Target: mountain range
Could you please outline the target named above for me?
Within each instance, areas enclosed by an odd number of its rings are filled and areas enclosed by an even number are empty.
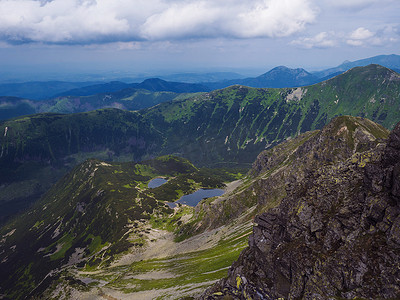
[[[337,67],[328,69],[314,73],[318,77],[324,77],[328,76],[332,74],[336,74],[341,73],[355,67],[365,66],[371,64],[378,64],[394,70],[399,73],[400,65],[400,56],[392,54],[393,55],[381,55],[355,61],[354,62],[346,61]]]
[[[261,151],[304,132],[321,128],[337,115],[350,115],[366,117],[391,129],[400,118],[400,112],[392,107],[399,107],[400,75],[377,64],[353,69],[339,76],[319,84],[302,88],[262,89],[234,86],[185,99],[162,103],[150,108],[134,112],[115,109],[107,109],[75,114],[39,114],[0,122],[0,165],[3,171],[1,175],[1,218],[31,202],[50,187],[63,172],[90,157],[118,161],[138,161],[162,155],[173,154],[187,158],[196,165],[213,167],[228,166],[248,167]]]
[[[209,91],[209,88],[199,84],[193,84],[177,82],[169,82],[156,78],[144,80],[140,83],[129,84],[118,81],[114,82],[91,85],[86,85],[55,95],[54,98],[46,100],[33,100],[9,96],[4,96],[0,97],[0,119],[9,119],[24,115],[46,112],[67,113],[85,112],[97,109],[114,107],[116,108],[130,110],[137,110],[153,106],[159,103],[172,100],[176,98],[184,98],[191,94],[195,94],[199,92]],[[20,89],[29,89],[34,85],[38,85],[39,90],[43,89],[53,91],[56,89],[62,89],[62,86],[70,86],[75,83],[46,82],[48,83],[33,83],[21,84]],[[13,84],[6,85],[6,90],[15,88]],[[8,92],[11,94],[20,95],[16,87],[17,93]],[[31,99],[37,99],[36,96]]]
[[[150,78],[152,79],[147,79],[140,83],[134,83],[128,84],[121,82],[113,82],[102,84],[87,86],[71,90],[55,95],[55,97],[70,96],[88,96],[101,93],[110,93],[115,92],[126,89],[130,89],[145,90],[153,92],[158,92],[163,91],[163,92],[186,93],[191,93],[211,91],[206,86],[199,84],[194,83],[174,82],[167,81],[157,78]]]
[[[209,88],[198,83],[173,82],[164,80],[157,78],[149,78],[140,83],[127,83],[118,81],[114,81],[105,83],[99,82],[63,82],[59,81],[37,82],[11,83],[6,83],[0,84],[0,96],[9,96],[34,100],[50,99],[65,96],[87,96],[104,93],[111,93],[126,89],[143,89],[154,92],[159,91],[166,91],[180,93],[188,93],[204,91],[209,91]]]
[[[267,88],[273,88],[296,87],[310,85],[316,83],[321,82],[328,79],[340,74],[342,72],[333,73],[328,75],[324,77],[318,77],[302,68],[293,69],[283,66],[278,66],[263,74],[259,76],[241,79],[237,79],[218,82],[210,83],[206,85],[212,89],[224,88],[233,85],[237,84],[244,85],[252,87]]]
[[[244,85],[252,87],[271,88],[296,87],[309,85],[324,81],[340,74],[354,67],[362,66],[366,66],[370,64],[378,64],[386,67],[398,72],[400,69],[400,56],[392,54],[393,55],[382,55],[356,61],[352,62],[347,61],[337,67],[315,72],[309,72],[301,68],[291,69],[284,66],[277,67],[259,76],[245,78],[239,74],[228,72],[219,72],[200,74],[188,73],[178,74],[167,76],[160,76],[160,78],[147,78],[140,83],[128,83],[119,81],[105,82],[63,82],[59,81],[41,82],[7,83],[0,84],[0,96],[9,96],[26,99],[35,100],[53,99],[63,96],[87,96],[99,94],[112,93],[128,88],[143,89],[154,92],[157,91],[167,91],[179,93],[198,92],[206,92],[211,90],[224,88],[235,84]]]
[[[171,298],[194,299],[271,299],[284,298],[313,299],[400,298],[399,270],[400,162],[400,74],[380,65],[369,65],[351,69],[331,79],[308,86],[285,88],[255,88],[237,85],[218,90],[188,95],[136,111],[111,108],[70,114],[44,113],[19,117],[0,122],[0,219],[0,298],[9,299],[39,298],[50,299],[110,299],[124,297],[142,299]],[[223,188],[223,196],[203,199],[196,207],[171,202],[202,188]],[[167,182],[155,188],[148,187],[149,181],[161,177]]]
[[[362,66],[375,61],[395,70],[395,67],[400,68],[399,57],[395,54],[385,56],[379,56],[353,62],[347,62],[335,68],[315,73],[310,73],[303,69],[291,69],[283,66],[277,67],[257,77],[251,78],[242,78],[230,73],[224,73],[216,75],[209,74],[210,78],[202,83],[194,83],[172,82],[156,78],[147,79],[140,83],[128,83],[117,81],[93,84],[85,83],[51,82],[32,82],[16,84],[0,84],[0,100],[0,121],[24,115],[47,112],[62,113],[76,113],[111,107],[129,110],[138,110],[156,105],[163,102],[188,97],[192,94],[223,88],[234,85],[243,85],[251,87],[268,88],[277,88],[307,86],[328,80],[340,74],[354,66]],[[223,74],[236,79],[212,82],[211,78],[219,78]],[[184,74],[178,74],[176,78],[184,80]],[[188,74],[189,78],[193,78],[194,74]]]
[[[101,82],[74,82],[52,81],[45,81],[43,82],[40,81],[36,82],[10,83],[0,83],[0,96],[10,96],[20,98],[30,99],[35,100],[48,99],[61,92],[77,88],[82,87],[99,84]]]
[[[231,80],[216,82],[207,84],[211,89],[223,88],[231,85],[238,84],[253,87],[274,88],[293,87],[297,87],[310,85],[327,80],[355,67],[366,66],[370,64],[378,64],[394,70],[398,72],[400,68],[400,56],[392,54],[394,55],[382,55],[355,61],[353,62],[347,61],[337,67],[315,72],[309,72],[302,68],[292,69],[282,66],[277,67],[257,77]]]

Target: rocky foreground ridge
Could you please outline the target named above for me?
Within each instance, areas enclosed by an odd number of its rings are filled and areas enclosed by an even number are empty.
[[[202,294],[200,299],[400,299],[400,122],[392,131],[387,142],[375,138],[370,131],[364,130],[369,121],[361,118],[339,117],[294,151],[293,164],[298,166],[298,174],[282,177],[285,182],[287,194],[278,205],[255,218],[253,232],[249,239],[249,245],[232,266],[227,277]],[[262,152],[253,167],[254,174],[269,173],[280,153]],[[264,191],[264,198],[269,198],[268,191]]]

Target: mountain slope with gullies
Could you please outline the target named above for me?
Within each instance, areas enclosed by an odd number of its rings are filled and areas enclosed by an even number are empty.
[[[333,118],[340,115],[349,115],[366,117],[390,129],[395,125],[400,118],[399,102],[400,84],[400,75],[386,68],[376,65],[353,69],[335,78],[322,83],[302,88],[282,89],[258,89],[241,86],[235,86],[195,97],[186,100],[160,104],[150,109],[142,111],[143,117],[162,133],[165,141],[160,153],[174,153],[185,157],[197,164],[240,164],[250,166],[259,152],[283,141],[288,138],[310,130],[320,129]]]
[[[294,164],[303,167],[302,172],[292,174],[292,178],[286,182],[286,194],[281,200],[279,204],[256,216],[252,234],[249,239],[249,245],[229,270],[228,277],[220,281],[202,295],[202,299],[398,299],[400,295],[399,271],[400,267],[400,171],[400,122],[392,131],[387,142],[371,139],[372,135],[357,124],[363,124],[367,120],[341,117],[335,120],[296,150]],[[275,157],[270,153],[264,152],[258,158],[253,168],[255,174],[267,174],[275,167],[269,163]],[[269,198],[269,190],[260,190],[260,197]]]
[[[69,115],[51,114],[40,114],[0,122],[0,165],[2,169],[0,191],[0,201],[6,213],[13,211],[10,206],[17,206],[16,210],[33,201],[53,183],[46,176],[38,177],[36,173],[49,174],[37,171],[47,167],[52,173],[63,168],[67,169],[89,157],[119,161],[135,161],[168,154],[173,154],[187,158],[197,166],[238,166],[249,167],[260,152],[289,138],[293,138],[304,132],[321,128],[333,118],[340,115],[364,116],[391,130],[400,117],[400,75],[386,68],[376,65],[352,69],[341,75],[325,82],[302,88],[260,89],[236,86],[199,95],[186,99],[163,103],[150,108],[134,112],[111,109]],[[15,195],[14,183],[24,187],[19,195]],[[56,173],[52,178],[59,178]]]

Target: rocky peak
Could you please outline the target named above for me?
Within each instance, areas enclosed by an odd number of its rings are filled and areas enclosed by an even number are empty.
[[[297,137],[298,143],[292,141],[283,143],[273,148],[260,153],[253,165],[251,173],[257,175],[264,173],[280,164],[290,156],[294,157],[297,162],[298,167],[310,169],[327,164],[331,164],[348,159],[355,153],[369,150],[375,148],[377,144],[382,143],[388,136],[388,131],[383,127],[367,119],[363,118],[348,116],[342,116],[334,119],[320,131],[315,131],[312,138],[308,139],[297,148],[291,149],[293,146],[288,149],[287,145],[298,145],[300,141],[304,140],[304,135]],[[310,135],[310,133],[305,134]]]
[[[391,133],[385,151],[383,159],[383,165],[387,170],[388,173],[387,176],[389,179],[386,184],[388,188],[391,188],[391,195],[399,206],[400,204],[400,124],[399,122]]]
[[[400,124],[399,122],[390,134],[386,149],[385,150],[385,157],[384,162],[385,166],[389,166],[394,165],[399,162],[398,157],[400,157]]]
[[[382,130],[369,121],[344,117],[336,119],[315,136],[304,143],[296,152],[297,157],[295,161],[300,166],[311,158],[315,162],[308,165],[310,172],[304,173],[304,177],[298,177],[279,205],[255,217],[253,233],[249,239],[249,247],[242,252],[237,262],[232,265],[227,278],[221,281],[202,295],[202,299],[221,299],[226,296],[235,299],[322,299],[386,298],[398,299],[400,295],[399,271],[400,263],[400,204],[400,122],[392,132],[386,147],[381,137]]]

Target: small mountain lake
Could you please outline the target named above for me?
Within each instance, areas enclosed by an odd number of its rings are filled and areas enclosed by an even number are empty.
[[[168,181],[169,180],[167,180],[163,178],[157,178],[150,180],[150,182],[148,184],[148,188],[156,188],[162,185]]]
[[[182,196],[180,199],[174,202],[168,204],[171,208],[175,207],[177,202],[178,203],[185,204],[193,207],[197,205],[202,199],[214,197],[223,195],[225,190],[221,189],[200,189],[195,192],[191,194]]]

